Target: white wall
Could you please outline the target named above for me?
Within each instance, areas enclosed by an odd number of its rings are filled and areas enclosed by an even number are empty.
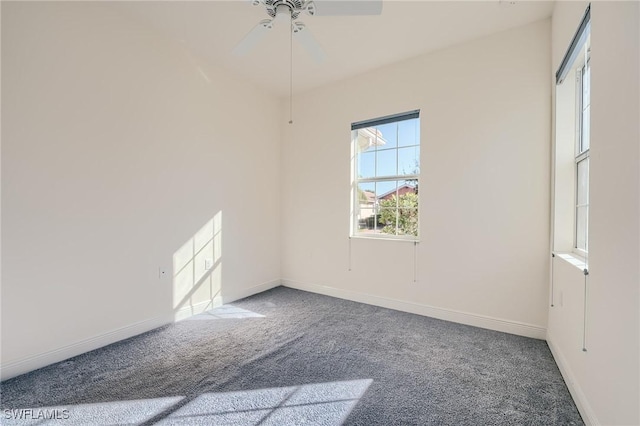
[[[554,282],[556,302],[562,290],[564,306],[557,304],[549,312],[548,342],[587,424],[620,425],[640,425],[640,243],[640,177],[639,173],[640,131],[638,124],[640,96],[640,5],[636,2],[593,2],[591,8],[591,106],[589,265],[586,318],[586,352],[582,351],[582,336],[584,323],[584,278],[579,270],[560,259],[556,260]],[[552,23],[552,73],[556,70],[584,13],[586,3],[556,2]]]
[[[283,258],[282,273],[287,285],[544,339],[547,319],[548,276],[550,116],[550,21],[542,21],[399,63],[295,97],[294,124],[286,128],[283,149]],[[421,241],[417,248],[406,242],[353,239],[349,255],[350,126],[352,122],[420,108],[421,112],[421,145],[420,222]],[[414,282],[414,254],[417,258],[417,282]]]
[[[107,3],[51,3],[2,2],[2,374],[5,378],[154,327],[174,318],[180,308],[201,309],[216,298],[234,299],[279,283],[279,186],[280,102],[228,74],[205,65],[178,46],[121,15]],[[191,240],[217,261],[211,270],[204,272],[203,257],[197,258],[187,291],[171,278],[173,257],[186,254],[178,250]],[[158,267],[166,267],[168,278],[158,279]],[[213,244],[205,244],[219,230],[222,236]]]

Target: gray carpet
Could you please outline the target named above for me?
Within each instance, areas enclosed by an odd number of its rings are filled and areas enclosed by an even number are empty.
[[[1,383],[1,424],[74,424],[81,425],[108,424],[299,425],[303,424],[336,425],[583,425],[580,416],[545,342],[347,301],[291,289],[279,287],[193,318],[143,334]]]

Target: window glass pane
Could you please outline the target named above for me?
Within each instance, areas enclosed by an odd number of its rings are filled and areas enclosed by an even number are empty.
[[[375,183],[371,182],[372,183],[362,183],[358,184],[357,191],[357,201],[358,205],[362,208],[370,205],[372,209],[375,202]]]
[[[382,182],[376,182],[376,198],[379,203],[383,201],[395,199],[397,186],[398,186],[398,181],[384,181]],[[395,206],[395,200],[394,203]]]
[[[585,246],[584,250],[588,252],[589,246],[589,231],[588,227],[589,215],[589,209],[590,208],[586,207],[585,218],[584,223],[585,221],[584,228],[585,242]]]
[[[397,235],[396,227],[397,219],[397,214],[398,210],[395,208],[391,208],[381,207],[380,210],[380,216],[379,221],[382,228],[380,229],[381,233],[386,234],[393,235]]]
[[[587,62],[587,66],[584,68],[582,80],[583,96],[583,108],[590,106],[590,64],[591,63]]]
[[[581,82],[582,86],[581,107],[582,109],[580,139],[580,152],[583,152],[589,149],[590,143],[590,66],[588,60],[586,65],[582,71]]]
[[[358,163],[358,178],[367,178],[375,176],[375,151],[374,151],[358,154],[357,165]]]
[[[395,176],[397,173],[397,149],[392,149],[390,150],[384,150],[376,152],[377,156],[376,163],[376,176]]]
[[[418,236],[418,209],[404,208],[400,208],[398,218],[398,235],[409,235]]]
[[[398,174],[401,175],[419,174],[420,166],[420,150],[419,146],[412,146],[414,147],[402,148],[398,149]]]
[[[367,132],[368,129],[358,129],[353,132],[356,142],[357,154],[368,151],[373,145],[374,143],[370,136]]]
[[[376,228],[376,218],[375,214],[371,208],[361,208],[358,210],[357,225],[356,223],[358,232],[365,233],[370,233],[375,232]]]
[[[376,192],[378,207],[380,232],[384,234],[396,235],[397,198],[396,198],[398,183],[397,181],[392,181],[388,182],[380,182],[376,183]]]
[[[375,190],[375,183],[360,183],[357,188],[357,210],[358,214],[357,221],[357,229],[360,231],[366,231],[374,229],[376,221],[375,216],[376,203]]]
[[[404,146],[415,145],[419,144],[419,132],[418,119],[412,119],[410,120],[406,120],[398,123],[398,146]]]
[[[398,204],[399,208],[398,217],[398,235],[409,235],[418,236],[418,212],[419,196],[417,192],[417,186],[410,182],[405,182],[400,184],[398,190]]]
[[[588,214],[588,206],[577,207],[576,214],[576,246],[578,249],[587,250],[587,236]]]
[[[587,106],[582,113],[581,143],[580,152],[583,152],[589,149],[590,143],[590,106]]]
[[[364,128],[355,130],[355,136],[357,143],[357,152],[361,152],[374,151],[377,146],[384,146],[385,142],[383,138],[381,133],[374,127]]]
[[[589,159],[588,157],[580,161],[577,165],[577,205],[579,206],[588,204],[588,191],[589,169]]]
[[[418,197],[417,188],[416,188],[405,183],[398,187],[398,204],[399,208],[418,209]]]
[[[378,146],[379,149],[397,148],[397,133],[398,123],[389,123],[383,125],[377,126],[377,130],[381,135],[385,143]]]

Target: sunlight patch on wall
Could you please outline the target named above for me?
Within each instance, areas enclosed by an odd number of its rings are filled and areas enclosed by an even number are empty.
[[[222,213],[220,210],[213,218],[208,221],[187,241],[173,254],[173,304],[174,320],[180,320],[200,313],[222,304],[221,294],[222,276]]]

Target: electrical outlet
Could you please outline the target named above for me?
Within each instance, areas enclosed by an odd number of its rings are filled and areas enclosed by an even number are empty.
[[[205,270],[208,270],[212,268],[213,264],[213,259],[211,258],[205,258],[205,264],[204,266]]]

